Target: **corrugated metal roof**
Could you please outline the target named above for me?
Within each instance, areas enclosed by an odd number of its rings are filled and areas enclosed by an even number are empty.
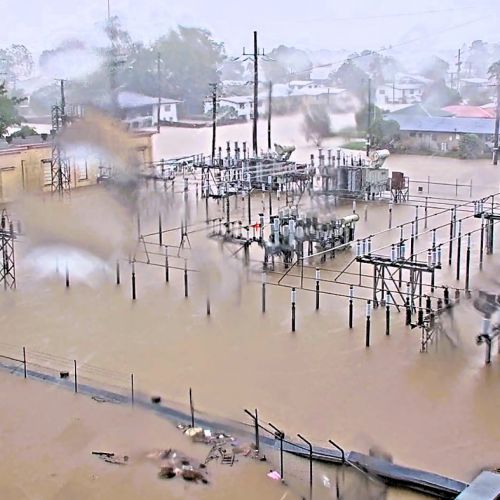
[[[486,118],[467,118],[445,117],[401,116],[402,115],[389,115],[384,119],[391,119],[398,122],[402,131],[458,133],[468,133],[484,135],[490,135],[494,134],[494,130],[495,120]]]
[[[450,113],[456,117],[467,118],[495,118],[495,111],[478,106],[464,105],[452,105],[442,108],[446,111]]]

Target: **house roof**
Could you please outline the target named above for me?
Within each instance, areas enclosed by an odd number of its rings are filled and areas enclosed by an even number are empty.
[[[396,83],[417,83],[421,85],[431,83],[432,80],[428,78],[421,75],[415,74],[401,73],[397,73],[395,76]]]
[[[303,88],[292,91],[291,96],[310,96],[331,95],[336,95],[341,93],[345,91],[345,89],[332,87],[317,87],[313,88]]]
[[[299,87],[310,85],[308,84],[315,83],[310,80],[294,80],[289,82],[289,86],[301,86]]]
[[[490,135],[494,134],[495,123],[495,119],[477,118],[438,117],[403,116],[393,113],[384,118],[394,120],[398,122],[402,131],[457,133],[467,133],[485,135]]]
[[[392,119],[393,115],[400,116],[425,117],[449,117],[453,116],[451,113],[443,109],[433,108],[429,107],[424,104],[420,103],[416,103],[392,112],[387,116]]]
[[[463,83],[466,83],[478,85],[484,85],[489,83],[489,80],[486,78],[475,77],[473,78],[462,78],[459,80]]]
[[[495,110],[493,109],[484,108],[479,106],[459,105],[453,105],[442,108],[445,111],[450,112],[454,117],[471,118],[495,118]]]
[[[330,75],[333,71],[333,65],[329,65],[331,66],[327,66],[317,67],[312,69],[310,75],[311,80],[328,80],[330,79]]]
[[[250,102],[253,102],[253,96],[226,96],[224,97],[220,97],[220,101],[225,101],[237,104],[242,104]]]
[[[125,108],[133,108],[153,105],[158,103],[158,97],[153,97],[133,92],[127,91],[123,91],[118,94],[118,102],[120,107]],[[161,104],[176,104],[182,102],[173,99],[161,97]]]

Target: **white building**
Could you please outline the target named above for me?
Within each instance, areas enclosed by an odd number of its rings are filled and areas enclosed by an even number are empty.
[[[239,118],[243,118],[249,120],[253,118],[253,109],[254,105],[253,100],[253,96],[228,96],[226,97],[220,97],[218,103],[218,109],[227,108],[234,110],[234,117]],[[204,112],[207,114],[212,112],[212,99],[206,99],[204,102]],[[262,114],[265,110],[265,101],[259,96],[259,106],[258,110]]]
[[[419,75],[397,74],[394,82],[389,82],[377,87],[375,93],[375,104],[379,107],[383,108],[386,104],[410,104],[421,103],[426,86],[432,81]]]
[[[158,117],[158,104],[160,107],[160,122],[178,122],[177,105],[182,101],[161,97],[159,104],[158,98],[132,92],[124,91],[118,94],[118,103],[120,107],[125,113],[124,121],[129,124],[131,128],[136,128],[156,126]]]
[[[319,83],[311,80],[293,80],[288,83],[288,85],[289,89],[293,92],[294,91],[305,89],[310,89],[317,88],[323,86]]]

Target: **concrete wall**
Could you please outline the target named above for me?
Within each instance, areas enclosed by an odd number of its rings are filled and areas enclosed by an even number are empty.
[[[437,152],[443,152],[458,151],[459,143],[460,134],[452,133],[411,132],[403,131],[399,133],[401,138],[400,143],[411,150],[425,149]]]
[[[51,174],[50,161],[52,154],[52,145],[49,141],[45,143],[19,146],[15,145],[0,150],[0,203],[8,203],[13,201],[23,193],[40,193],[44,191],[50,191]],[[75,160],[71,156],[68,160],[71,174],[71,189],[92,185],[96,184],[100,161],[94,157],[88,160],[82,159]],[[152,144],[151,134],[143,134],[139,133],[132,136],[132,140],[140,163],[147,163],[153,161]]]

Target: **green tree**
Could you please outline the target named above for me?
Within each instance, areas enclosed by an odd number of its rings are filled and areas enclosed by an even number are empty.
[[[431,80],[435,81],[446,80],[450,66],[449,63],[438,57],[433,56],[429,62],[425,65],[422,71],[422,75]]]
[[[175,30],[170,31],[168,35],[159,39],[152,47],[153,59],[155,54],[159,53],[162,60],[162,70],[164,77],[162,84],[162,92],[167,96],[185,101],[186,107],[192,112],[202,112],[202,103],[207,94],[207,84],[220,81],[219,69],[224,59],[224,51],[223,44],[215,42],[208,30],[180,26]],[[157,85],[149,93],[157,96]]]
[[[400,129],[399,123],[394,120],[385,120],[381,117],[378,117],[373,123],[370,128],[370,134],[373,147],[380,149],[392,149],[395,142],[399,139]]]
[[[339,86],[346,89],[351,92],[361,100],[366,102],[368,91],[368,74],[362,70],[351,60],[346,60],[338,69],[333,76]]]
[[[24,125],[17,131],[12,134],[11,133],[11,137],[16,138],[17,137],[24,138],[33,136],[38,134],[34,128]]]
[[[5,84],[6,83],[0,83],[0,137],[4,137],[7,131],[8,127],[15,125],[19,125],[21,119],[18,114],[16,106],[24,99],[17,98],[13,97],[9,97]]]
[[[363,133],[367,131],[368,123],[368,107],[369,106],[365,105],[355,113],[355,117],[356,127],[359,133]],[[382,119],[382,113],[381,109],[376,106],[372,104],[371,109],[371,117],[370,121],[372,124],[376,121]]]
[[[460,158],[467,159],[477,159],[483,154],[484,150],[484,143],[477,135],[473,134],[462,134],[459,140],[459,154]]]
[[[500,60],[499,60],[490,65],[490,66],[488,70],[488,74],[490,79],[495,82],[495,83],[500,82]]]
[[[331,121],[327,110],[324,105],[316,104],[307,107],[304,111],[303,123],[302,127],[307,141],[312,142],[317,146],[321,145],[323,139],[331,135]]]
[[[263,71],[267,80],[271,80],[275,83],[285,83],[291,80],[306,80],[310,78],[312,63],[310,58],[306,52],[297,48],[280,45],[272,50],[269,54],[267,58],[263,60],[262,65]]]
[[[34,65],[32,56],[29,50],[24,45],[18,44],[14,44],[9,47],[4,49],[0,49],[0,73],[3,73],[5,77],[5,81],[15,88],[17,81],[22,79],[27,78],[31,75]]]
[[[423,102],[429,107],[434,108],[440,108],[461,103],[461,95],[455,90],[448,87],[443,79],[430,84],[423,93],[422,98]]]

